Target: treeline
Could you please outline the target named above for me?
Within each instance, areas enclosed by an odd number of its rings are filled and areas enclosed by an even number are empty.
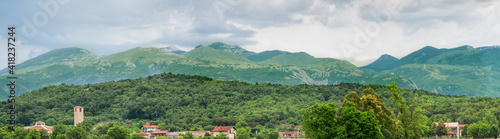
[[[342,104],[345,96],[352,91],[362,93],[364,89],[371,88],[378,94],[389,111],[399,111],[389,98],[392,96],[390,92],[385,86],[377,85],[364,85],[353,83],[343,83],[336,85],[285,85],[265,83],[251,84],[247,82],[214,80],[208,77],[184,75],[180,74],[163,73],[156,75],[134,79],[129,79],[85,85],[72,85],[62,84],[55,86],[49,86],[23,94],[16,98],[17,123],[24,125],[32,125],[37,121],[43,121],[51,127],[58,124],[73,125],[73,106],[81,106],[85,107],[85,120],[93,125],[103,122],[113,122],[125,125],[145,121],[160,125],[165,129],[173,131],[200,130],[211,130],[216,125],[234,125],[240,121],[245,121],[249,127],[268,125],[269,128],[277,128],[282,124],[297,125],[302,123],[301,110],[319,103],[329,103]],[[497,117],[500,117],[500,100],[496,98],[441,95],[421,90],[401,89],[401,97],[407,100],[405,104],[409,105],[413,102],[414,97],[418,95],[422,115],[428,117],[424,125],[430,127],[433,122],[437,122],[441,119],[446,122],[459,122],[463,124],[479,123],[488,111]],[[2,101],[0,108],[3,112],[8,110],[7,101]],[[7,124],[7,115],[1,115],[0,123]]]
[[[84,121],[76,126],[59,124],[54,126],[51,134],[46,129],[38,130],[31,130],[25,129],[21,126],[16,127],[15,132],[8,129],[6,125],[2,126],[0,123],[0,139],[147,139],[143,136],[139,135],[140,129],[132,128],[128,128],[118,123],[110,123],[93,125],[86,121]],[[263,126],[249,127],[247,123],[243,121],[239,121],[235,126],[237,129],[237,133],[236,138],[241,139],[251,139],[249,138],[259,139],[279,139],[279,132],[275,129],[266,129]],[[215,136],[207,132],[204,135],[196,136],[189,132],[179,133],[179,137],[174,137],[177,139],[229,139],[225,134],[219,134]],[[157,139],[165,139],[165,137],[157,137]]]

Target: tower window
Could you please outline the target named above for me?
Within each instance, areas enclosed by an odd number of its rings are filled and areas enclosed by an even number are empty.
[[[82,111],[81,107],[80,109],[80,113]]]

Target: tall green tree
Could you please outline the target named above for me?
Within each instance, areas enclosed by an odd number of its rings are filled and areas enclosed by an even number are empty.
[[[429,129],[426,125],[427,117],[422,113],[426,110],[421,109],[419,103],[420,98],[416,95],[413,100],[409,106],[406,103],[405,99],[402,97],[401,92],[402,89],[396,87],[397,83],[393,82],[391,83],[393,84],[385,86],[390,90],[392,103],[398,111],[397,116],[402,128],[403,132],[402,138],[419,138],[423,136]]]
[[[491,111],[487,111],[485,114],[484,118],[483,116],[483,121],[481,121],[487,124],[491,125],[490,130],[490,134],[487,136],[492,137],[493,137],[497,138],[500,133],[500,130],[498,126],[498,122],[497,118]]]
[[[374,112],[370,110],[366,112],[361,112],[360,110],[356,109],[355,104],[352,102],[347,102],[346,105],[339,116],[338,121],[341,126],[345,127],[346,137],[347,138],[369,138],[380,139],[384,138],[380,130],[380,125],[379,125],[377,120],[376,120]]]
[[[235,124],[235,127],[236,129],[241,128],[246,128],[248,126],[247,122],[243,121],[239,121],[239,122]]]
[[[128,129],[123,126],[121,126],[115,125],[115,126],[109,129],[107,134],[110,139],[125,139],[130,137]]]
[[[336,116],[337,111],[333,102],[328,104],[316,104],[302,111],[303,120],[302,125],[302,130],[306,132],[306,136],[313,139],[336,138],[345,138],[345,127],[337,125],[337,121]]]
[[[8,139],[24,139],[24,136],[25,138],[27,134],[28,136],[29,130],[24,129],[23,127],[18,126],[14,129],[16,130],[12,133],[10,138]]]
[[[40,131],[41,139],[49,139],[50,137],[50,133],[49,135],[48,130],[43,129],[41,130]]]
[[[54,139],[66,139],[66,134],[61,134],[57,135],[58,136]]]
[[[277,130],[273,129],[269,129],[268,132],[269,132],[268,135],[268,139],[278,139],[279,137],[279,132]]]
[[[446,128],[443,120],[441,119],[436,123],[434,122],[431,127],[431,134],[437,136],[439,136],[446,135],[448,131],[448,128]]]
[[[477,137],[493,137],[497,138],[499,134],[499,132],[498,121],[495,115],[489,111],[488,110],[485,114],[485,115],[482,120],[480,122],[469,125],[467,129],[467,134],[468,136]]]
[[[26,135],[25,139],[41,139],[41,135],[39,131],[35,129],[31,130],[28,131],[30,132]]]
[[[92,125],[88,120],[84,120],[83,122],[77,124],[77,126],[79,126],[83,128],[86,132],[90,132],[92,129]]]
[[[363,89],[363,93],[360,99],[360,103],[361,107],[358,109],[364,112],[371,110],[373,110],[374,113],[376,118],[379,122],[379,125],[381,125],[381,131],[383,134],[385,138],[396,138],[398,137],[397,133],[397,126],[394,113],[390,110],[386,108],[382,97],[378,94],[371,88]]]
[[[57,137],[58,135],[65,134],[66,132],[66,128],[63,124],[60,124],[56,125],[53,129],[51,136],[52,139],[58,138]]]
[[[339,107],[339,111],[340,111],[346,106],[347,102],[352,102],[354,103],[356,108],[359,109],[363,106],[362,105],[359,95],[354,91],[349,92],[346,96],[345,96],[342,104],[340,108]]]
[[[66,132],[66,137],[69,139],[86,139],[87,137],[87,132],[82,127],[76,126],[70,129],[70,130]]]
[[[249,139],[250,137],[250,133],[246,130],[249,130],[245,128],[240,126],[240,128],[237,128],[237,132],[236,137],[238,139]]]

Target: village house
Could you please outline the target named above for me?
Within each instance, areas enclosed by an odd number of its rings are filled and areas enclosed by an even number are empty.
[[[23,128],[31,130],[35,129],[37,130],[41,130],[43,129],[48,131],[48,133],[52,133],[52,129],[54,128],[45,125],[45,123],[41,121],[37,121],[34,126],[26,126]]]
[[[301,129],[301,125],[297,125],[293,128],[297,131],[300,131]]]
[[[141,127],[141,131],[144,132],[149,132],[160,131],[159,127],[156,125],[149,125],[149,122],[145,122],[147,123]]]
[[[167,130],[165,131],[155,131],[151,133],[150,139],[156,139],[158,137],[162,137],[160,136],[164,137],[167,137],[167,134],[170,132]]]
[[[150,138],[150,134],[148,133],[147,133],[142,132],[138,133],[138,135],[143,136],[145,138]]]
[[[180,134],[186,134],[187,132],[191,133],[194,137],[200,136],[204,136],[206,132],[207,133],[211,134],[211,132],[209,131],[194,131],[176,132],[171,132],[168,130],[164,131],[156,131],[152,132],[150,136],[146,138],[152,139],[156,139],[158,137],[164,137],[168,139],[173,139],[178,138]]]
[[[215,136],[220,135],[218,134],[222,134],[226,135],[227,138],[228,136],[228,139],[235,139],[236,133],[236,129],[232,126],[216,126],[212,131],[212,135]]]
[[[204,136],[205,134],[206,133],[213,134],[209,131],[186,131],[189,132],[194,136],[196,137],[199,136]]]
[[[460,124],[457,122],[447,122],[449,123],[444,123],[446,128],[448,128],[449,129],[447,133],[447,136],[452,137],[457,137],[457,135],[460,137],[462,137],[462,131],[464,130],[465,124]],[[458,130],[457,128],[458,126]]]
[[[286,131],[282,132],[279,132],[280,139],[281,138],[288,138],[303,137],[300,135],[303,135],[299,132],[295,131]]]
[[[291,125],[282,125],[281,128],[291,128]]]
[[[169,132],[168,134],[167,132],[166,139],[173,139],[178,138],[180,134],[184,134],[187,132]]]

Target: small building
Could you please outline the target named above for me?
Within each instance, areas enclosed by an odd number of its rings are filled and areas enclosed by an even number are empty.
[[[234,126],[216,126],[212,131],[212,135],[215,136],[220,135],[218,134],[222,134],[226,135],[227,138],[228,136],[228,139],[235,139],[236,134],[236,130]]]
[[[281,138],[297,138],[297,137],[299,138],[304,137],[304,134],[300,132],[294,131],[285,131],[283,132],[279,132],[280,139]]]
[[[301,129],[301,125],[297,125],[293,128],[297,131],[300,131]]]
[[[150,139],[156,139],[158,137],[167,137],[167,134],[170,132],[167,130],[165,131],[155,131],[151,133]]]
[[[148,138],[149,139],[150,138],[150,134],[148,133],[141,132],[137,134],[144,137],[144,138]]]
[[[197,136],[204,136],[205,134],[206,133],[213,134],[209,131],[186,131],[192,133],[192,135],[196,137]]]
[[[281,128],[291,128],[291,125],[281,125]]]
[[[174,139],[179,137],[179,134],[184,134],[187,132],[169,132],[168,134],[167,132],[166,138],[169,139]]]
[[[149,132],[160,131],[159,127],[156,125],[149,125],[149,122],[145,122],[147,123],[141,127],[141,131],[144,132]]]
[[[448,123],[444,123],[446,128],[448,128],[449,129],[447,133],[448,136],[451,137],[457,137],[457,135],[460,137],[462,137],[462,131],[463,131],[465,126],[467,125],[463,124],[459,124],[458,122],[446,122]],[[457,128],[458,126],[458,130]]]
[[[45,125],[45,123],[41,121],[37,121],[34,126],[26,126],[23,128],[31,130],[35,129],[38,130],[46,130],[49,132],[47,133],[52,133],[53,128]]]

